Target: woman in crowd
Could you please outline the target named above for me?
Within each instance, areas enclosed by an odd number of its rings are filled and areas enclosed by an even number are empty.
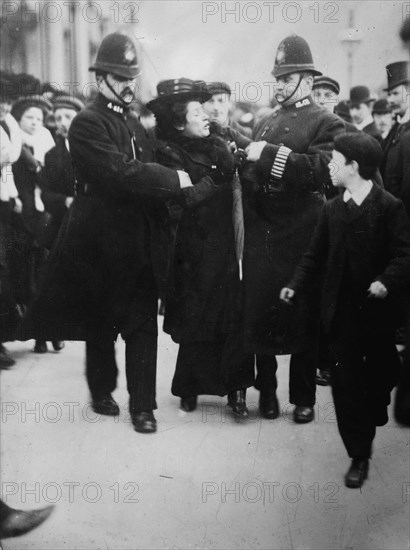
[[[20,319],[20,312],[16,300],[13,283],[16,275],[15,268],[18,263],[18,241],[14,226],[13,219],[21,213],[22,207],[14,181],[12,170],[12,165],[19,158],[21,151],[21,135],[19,127],[16,121],[10,113],[13,96],[10,90],[12,83],[12,75],[1,74],[0,79],[0,144],[1,148],[0,159],[1,172],[0,177],[0,369],[7,369],[14,365],[15,361],[9,355],[3,343],[14,340],[14,334]]]
[[[181,408],[186,411],[193,411],[197,405],[197,396],[201,394],[228,395],[228,403],[237,417],[246,418],[248,414],[246,403],[246,388],[254,384],[253,356],[243,352],[239,327],[241,302],[240,297],[241,289],[235,253],[234,231],[232,221],[232,190],[230,185],[235,168],[235,158],[224,140],[211,132],[208,118],[200,104],[210,97],[201,83],[182,78],[160,82],[157,87],[158,97],[147,105],[156,114],[158,138],[166,143],[158,149],[157,160],[166,166],[187,171],[194,185],[192,192],[198,197],[203,194],[202,185],[210,177],[218,189],[214,194],[205,196],[200,204],[190,207],[189,201],[184,205],[178,222],[172,256],[165,314],[164,328],[180,346],[172,386],[172,394],[181,397]]]
[[[27,306],[31,299],[37,285],[40,270],[47,253],[41,242],[43,236],[47,231],[50,216],[46,213],[44,204],[41,198],[40,179],[40,172],[44,165],[45,155],[55,144],[51,134],[43,125],[43,121],[52,108],[50,102],[41,96],[28,96],[18,100],[13,104],[12,114],[18,122],[21,130],[22,144],[21,154],[18,160],[13,166],[13,173],[15,182],[22,204],[22,219],[25,238],[22,244],[22,263],[20,273],[21,303]],[[34,351],[38,353],[46,353],[48,344],[42,340],[36,340]],[[64,343],[55,341],[52,345],[57,352],[63,348]]]

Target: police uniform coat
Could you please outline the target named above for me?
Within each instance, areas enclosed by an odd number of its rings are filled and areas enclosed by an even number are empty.
[[[324,202],[324,192],[331,184],[328,167],[335,135],[345,131],[344,122],[338,117],[317,106],[309,96],[288,107],[284,107],[259,123],[254,132],[254,141],[266,140],[268,143],[263,150],[259,161],[245,169],[243,176],[245,195],[244,303],[245,336],[247,344],[254,352],[264,354],[284,354],[301,352],[310,348],[316,331],[314,300],[302,299],[292,308],[279,301],[280,290],[289,279],[308,245]],[[282,152],[289,156],[283,160]]]
[[[140,136],[135,140],[136,133],[141,131],[139,124],[129,111],[99,95],[94,102],[76,116],[71,125],[69,135],[70,150],[76,171],[80,194],[76,196],[65,218],[45,273],[41,290],[29,312],[26,326],[44,339],[86,340],[103,335],[114,340],[119,331],[125,336],[143,325],[145,330],[156,330],[157,294],[157,280],[162,277],[160,255],[152,253],[162,247],[162,221],[166,211],[161,199],[180,197],[181,191],[177,172],[151,162],[154,151],[144,149]]]

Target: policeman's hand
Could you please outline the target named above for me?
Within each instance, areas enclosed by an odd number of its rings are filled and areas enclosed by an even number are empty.
[[[74,199],[73,197],[66,197],[65,201],[65,205],[67,209],[70,207]]]
[[[188,187],[192,187],[193,185],[189,176],[188,173],[185,172],[181,170],[177,170],[177,173],[179,177],[180,185],[181,189],[183,189]]]
[[[294,290],[287,287],[285,287],[281,289],[280,294],[280,299],[289,305],[292,305],[294,294],[295,296],[295,292]]]
[[[379,281],[374,281],[370,286],[368,290],[368,297],[370,298],[374,298],[383,299],[387,296],[388,292],[387,288]]]
[[[267,143],[266,141],[260,141],[256,142],[252,142],[246,147],[245,151],[247,155],[247,160],[253,162],[255,162],[259,160],[262,152]]]

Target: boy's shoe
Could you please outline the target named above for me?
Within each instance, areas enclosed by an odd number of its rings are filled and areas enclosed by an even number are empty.
[[[345,477],[345,483],[346,487],[351,488],[360,488],[368,477],[369,461],[368,459],[354,458],[350,467]]]

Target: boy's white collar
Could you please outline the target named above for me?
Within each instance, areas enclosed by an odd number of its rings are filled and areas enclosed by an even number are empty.
[[[358,189],[352,192],[347,189],[346,188],[343,195],[343,199],[345,203],[351,199],[359,206],[361,205],[370,192],[373,186],[372,181],[368,180]]]

